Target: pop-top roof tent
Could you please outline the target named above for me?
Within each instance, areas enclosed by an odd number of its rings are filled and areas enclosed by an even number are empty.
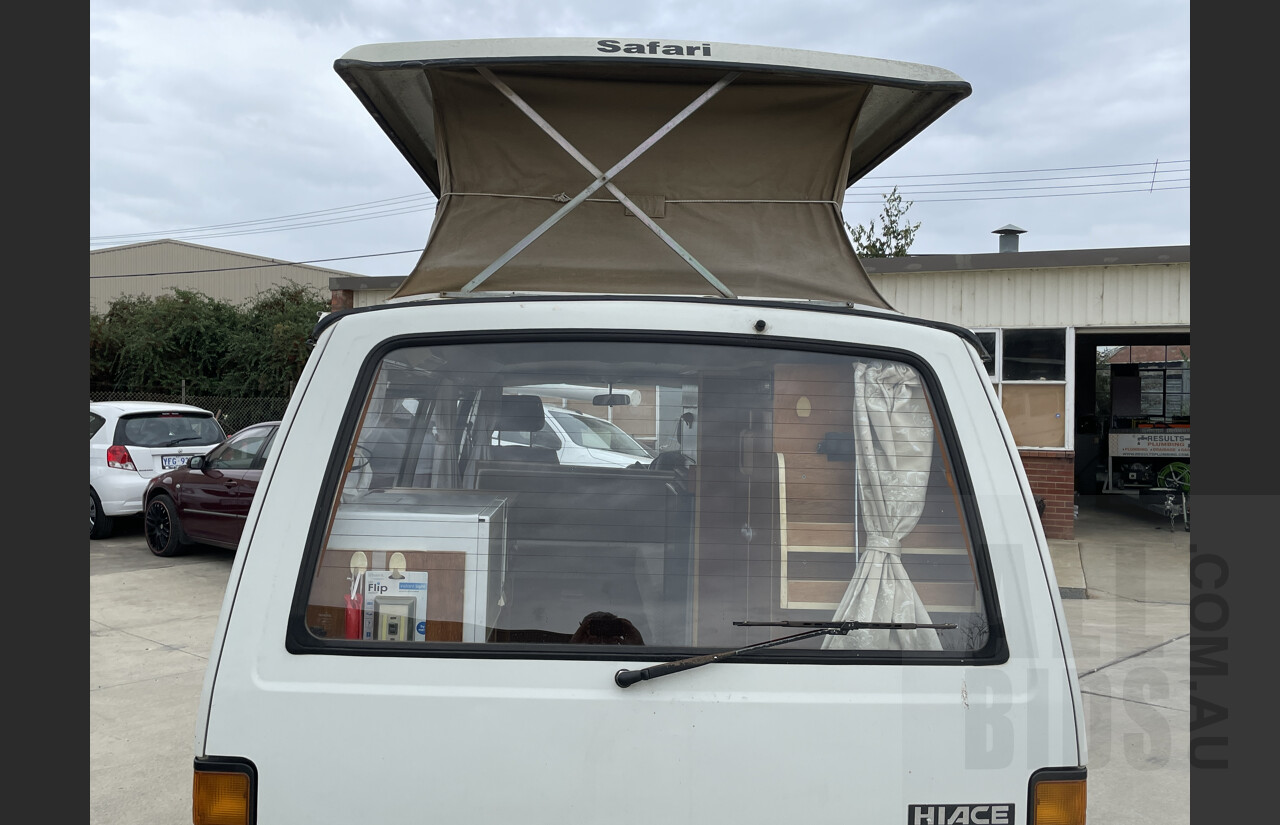
[[[843,228],[842,193],[968,94],[972,87],[951,72],[918,64],[790,49],[672,40],[540,38],[396,43],[355,47],[334,65],[439,200],[427,246],[391,300],[430,295],[519,292],[703,295],[824,300],[891,309],[867,277]]]

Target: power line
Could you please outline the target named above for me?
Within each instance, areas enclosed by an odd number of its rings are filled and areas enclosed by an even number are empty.
[[[926,203],[931,202],[953,202],[999,200],[1062,197],[1114,194],[1145,193],[1153,191],[1188,190],[1192,187],[1188,186],[1163,187],[1157,186],[1150,189],[1145,188],[1139,189],[1118,190],[1107,192],[1065,192],[1035,195],[1017,195],[975,198],[938,198],[916,200],[912,202]],[[857,201],[851,203],[865,204],[877,203],[872,201]]]
[[[385,210],[364,215],[295,223],[290,225],[247,228],[239,231],[192,233],[196,230],[187,230],[189,234],[171,233],[140,233],[132,237],[160,239],[193,240],[254,235],[353,223],[394,216],[433,211],[437,204],[423,207]],[[1062,197],[1085,194],[1120,194],[1137,191],[1151,192],[1191,188],[1189,187],[1155,186],[1153,181],[1144,180],[1139,182],[1119,181],[1103,184],[1080,184],[1051,187],[1017,187],[1013,188],[956,190],[947,194],[962,192],[977,193],[986,192],[1033,191],[1047,189],[1077,189],[1090,186],[1140,186],[1140,189],[1116,189],[1098,192],[1063,192],[1041,195],[1027,195],[1021,197]],[[936,191],[923,190],[903,193],[913,203],[961,201],[1004,200],[1015,196],[999,196],[963,198],[927,198],[919,195],[944,194]],[[876,197],[881,200],[857,200],[847,196],[841,203],[848,205],[878,204],[891,193],[887,191],[860,191],[854,194],[863,197]],[[1190,181],[1190,178],[1160,178],[1164,183]],[[111,246],[116,244],[100,241],[91,241],[90,247]],[[968,182],[971,184],[995,184],[1007,181]],[[938,186],[956,185],[938,182]],[[1049,178],[1041,180],[1060,180],[1064,178]],[[255,222],[243,222],[247,227]],[[1036,179],[1028,179],[1020,182],[1029,182]]]
[[[1159,166],[1161,161],[1157,160],[1153,162],[1091,166],[1049,168],[1022,170],[1011,170],[995,172],[941,173],[936,174],[916,175],[878,176],[866,176],[861,180],[882,179],[893,179],[927,177],[946,177],[1000,174],[1024,174],[1040,172],[1077,171],[1097,169]],[[1167,164],[1190,163],[1190,159],[1174,161],[1164,161]]]
[[[1188,172],[1190,169],[1168,169],[1157,172],[1126,172],[1091,175],[1058,176],[1021,178],[1005,178],[983,181],[966,180],[962,181],[931,181],[926,183],[894,185],[891,189],[907,189],[925,186],[957,186],[984,185],[1002,183],[1031,183],[1070,180],[1083,180],[1103,178],[1128,178],[1141,177],[1138,183],[1147,184],[1160,176]],[[859,189],[859,184],[855,183],[850,191]],[[1119,184],[1127,182],[1117,180],[1113,183]],[[884,187],[878,187],[881,191]]]
[[[341,207],[298,213],[271,218],[235,222],[154,232],[91,236],[90,241],[118,240],[139,237],[169,236],[192,232],[196,232],[274,222],[354,210],[408,200],[435,196],[423,194],[400,196]]]
[[[1109,195],[1190,189],[1190,177],[1172,178],[1168,175],[1190,172],[1187,168],[1171,169],[1190,160],[1151,163],[958,173],[896,176],[892,179],[927,179],[1081,171],[1142,167],[1142,171],[990,180],[934,181],[926,183],[895,185],[888,191],[848,190],[855,197],[875,197],[879,200],[860,200],[846,196],[842,202],[845,206],[878,204],[894,189],[906,188],[918,191],[903,193],[913,203],[931,203],[1066,197],[1089,195]],[[161,232],[91,236],[91,247],[134,238],[177,239],[199,239],[250,235],[336,225],[435,210],[439,201],[429,194],[399,196],[356,204],[262,219],[233,222]],[[407,250],[298,261],[273,262],[235,267],[99,276],[109,278],[196,274],[363,259],[406,254],[422,254],[422,249]],[[1140,181],[1112,180],[1100,183],[938,190],[918,187],[994,186],[1001,184],[1135,177],[1142,176]],[[1090,189],[1094,191],[1056,191],[1039,194],[996,194],[1001,193]],[[978,197],[920,197],[931,195],[954,195],[974,193]],[[432,197],[432,203],[420,206],[405,203]],[[1170,186],[1166,184],[1184,182],[1187,186]],[[862,180],[891,178],[884,176]]]
[[[99,276],[92,279],[102,279],[132,277],[145,277],[171,275],[202,274],[284,266],[313,264],[338,261],[363,259],[406,254],[422,254],[423,248],[398,251],[290,262],[282,262],[276,261],[253,265],[192,270],[121,274],[117,275]],[[1190,189],[1190,186],[1163,187],[1158,186],[1151,189],[1131,189],[1106,192],[1073,192],[1032,195],[1015,195],[980,198],[947,198],[925,199],[920,202],[959,202],[979,200],[1000,200],[1076,196],[1083,195],[1140,193],[1151,191],[1181,190]],[[847,203],[869,204],[875,202],[870,201],[844,202]]]
[[[429,192],[370,201],[358,204],[273,217],[162,231],[94,236],[90,236],[90,247],[112,245],[118,242],[145,238],[194,239],[227,237],[330,226],[433,210],[439,204]],[[1153,191],[1157,175],[1189,172],[1189,169],[1170,169],[1166,167],[1190,163],[1189,159],[1161,162],[996,171],[889,176],[869,176],[860,180],[935,179],[1020,174],[1143,168],[1141,172],[1118,172],[1103,174],[1029,178],[986,181],[965,181],[949,182],[941,180],[922,184],[905,184],[896,188],[911,189],[920,186],[955,186],[968,184],[1027,183],[1057,180],[1076,180],[1092,178],[1143,175],[1145,181],[1150,170],[1149,191]],[[889,192],[860,189],[856,184],[849,192],[858,195],[877,195],[883,198]],[[431,202],[421,206],[409,206],[404,202],[431,198]],[[384,207],[393,204],[403,206],[369,212],[370,207]],[[304,220],[321,216],[330,216],[322,220]],[[1029,190],[1038,187],[1022,187]]]
[[[1050,189],[1076,189],[1122,185],[1141,187],[1136,189],[1116,189],[1105,192],[1065,192],[1055,193],[1061,195],[1084,194],[1120,194],[1128,192],[1139,192],[1162,191],[1168,189],[1180,189],[1189,187],[1174,187],[1166,186],[1156,187],[1148,181],[1139,182],[1119,182],[1041,187],[1024,187],[993,189],[974,189],[954,190],[950,192],[924,191],[916,194],[992,193],[1016,191],[1030,191]],[[913,195],[911,202],[935,202],[945,200],[983,200],[1003,198],[928,199],[920,200]],[[1173,178],[1162,182],[1166,183],[1185,182],[1191,178]],[[854,201],[846,199],[842,202],[846,204],[855,203],[862,204],[875,203],[877,201]],[[1039,197],[1053,197],[1053,194]]]
[[[405,254],[422,254],[422,249],[368,254],[291,262],[287,261],[272,261],[259,264],[233,267],[223,267],[193,270],[119,274],[115,275],[91,276],[91,280],[130,277],[146,277],[170,275],[203,274],[221,272],[229,272],[250,269],[261,269],[274,267],[303,265],[337,261],[380,257]]]
[[[301,229],[358,222],[398,215],[408,214],[435,210],[436,204],[427,207],[384,211],[362,216],[330,220],[313,221],[277,227],[270,227],[227,232],[213,232],[202,234],[192,234],[184,235],[179,238],[170,235],[165,238],[190,240],[262,234],[295,229]]]

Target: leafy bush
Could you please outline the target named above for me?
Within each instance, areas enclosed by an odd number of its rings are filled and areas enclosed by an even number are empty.
[[[190,290],[177,289],[163,296],[124,296],[112,302],[104,314],[91,313],[89,343],[90,389],[140,393],[175,393],[184,385],[190,395],[221,395],[255,397],[286,397],[299,376],[309,350],[308,339],[320,314],[329,308],[316,287],[289,282],[262,292],[239,307]]]

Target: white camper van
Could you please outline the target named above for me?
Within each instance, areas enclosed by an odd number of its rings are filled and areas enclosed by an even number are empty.
[[[895,312],[870,283],[842,226],[843,192],[970,92],[968,83],[943,69],[876,59],[708,42],[611,38],[400,43],[353,48],[334,67],[440,201],[425,251],[389,303],[324,316],[244,528],[210,657],[195,737],[194,823],[816,823],[1020,825],[1085,822],[1086,751],[1080,694],[1053,568],[1027,481],[973,333]],[[494,437],[497,432],[535,433],[546,423],[540,385],[598,387],[588,408],[663,451],[620,467],[562,464],[553,451]],[[373,443],[400,445],[390,473],[367,473]]]

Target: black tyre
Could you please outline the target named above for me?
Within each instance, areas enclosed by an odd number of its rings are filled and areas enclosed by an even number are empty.
[[[186,551],[188,542],[182,530],[175,504],[169,496],[161,494],[152,499],[147,506],[144,519],[144,531],[148,547],[155,556],[170,557],[182,554]]]
[[[110,537],[114,524],[114,519],[103,512],[101,501],[95,492],[91,488],[90,493],[90,540]]]

